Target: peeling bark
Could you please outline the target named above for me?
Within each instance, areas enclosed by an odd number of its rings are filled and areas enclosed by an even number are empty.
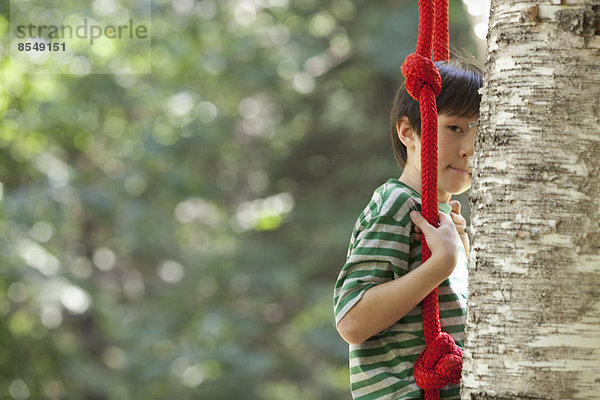
[[[600,4],[590,1],[551,1],[543,5],[534,1],[492,0],[487,57],[471,199],[473,244],[469,286],[470,292],[462,383],[462,399],[500,400],[509,399],[600,399],[600,18]]]

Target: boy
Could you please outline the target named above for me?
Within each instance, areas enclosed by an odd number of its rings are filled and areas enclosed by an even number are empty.
[[[459,346],[463,347],[467,292],[467,264],[469,244],[465,231],[466,223],[460,212],[460,203],[456,200],[449,203],[451,195],[465,192],[471,185],[469,159],[473,154],[480,98],[478,90],[482,85],[482,71],[477,67],[466,62],[446,61],[436,63],[442,79],[442,90],[436,100],[438,112],[438,198],[440,203],[439,228],[430,226],[421,214],[420,147],[420,121],[419,104],[409,96],[403,84],[396,94],[391,115],[391,135],[396,159],[403,170],[400,179],[391,179],[376,190],[370,202],[357,220],[351,239],[346,262],[336,282],[334,294],[334,308],[338,332],[350,345],[350,370],[353,399],[422,399],[423,391],[416,385],[412,371],[414,363],[425,346],[420,302],[438,285],[440,317],[442,330],[451,334]],[[440,390],[441,398],[459,399],[459,385],[449,385]],[[421,260],[420,234],[425,234],[432,256],[423,264]]]

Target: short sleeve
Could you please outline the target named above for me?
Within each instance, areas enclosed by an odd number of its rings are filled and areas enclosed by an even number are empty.
[[[410,245],[410,224],[405,220],[399,221],[389,216],[379,216],[363,228],[355,232],[346,262],[337,279],[334,291],[334,307],[336,326],[346,314],[362,297],[367,290],[376,285],[390,281],[408,272]]]

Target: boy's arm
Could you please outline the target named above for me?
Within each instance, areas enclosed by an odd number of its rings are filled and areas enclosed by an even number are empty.
[[[337,325],[337,330],[345,341],[352,344],[359,344],[376,334],[386,329],[398,321],[420,302],[436,287],[448,277],[453,271],[457,261],[457,240],[453,224],[449,216],[440,212],[440,228],[434,228],[426,222],[420,213],[411,213],[411,219],[423,231],[432,254],[430,258],[417,268],[399,278],[372,287],[365,292],[362,297],[344,316]]]
[[[451,257],[445,259],[441,256],[432,255],[429,259],[420,266],[399,278],[373,287],[366,291],[361,299],[340,321],[337,326],[338,331],[345,341],[352,344],[359,344],[394,324],[403,317],[420,302],[434,289],[450,275],[453,269]]]

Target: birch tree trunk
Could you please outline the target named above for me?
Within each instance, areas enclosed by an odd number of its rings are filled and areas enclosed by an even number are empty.
[[[558,1],[492,0],[487,57],[471,199],[473,250],[471,254],[470,292],[461,399],[600,399],[600,31],[600,4],[592,1]]]

